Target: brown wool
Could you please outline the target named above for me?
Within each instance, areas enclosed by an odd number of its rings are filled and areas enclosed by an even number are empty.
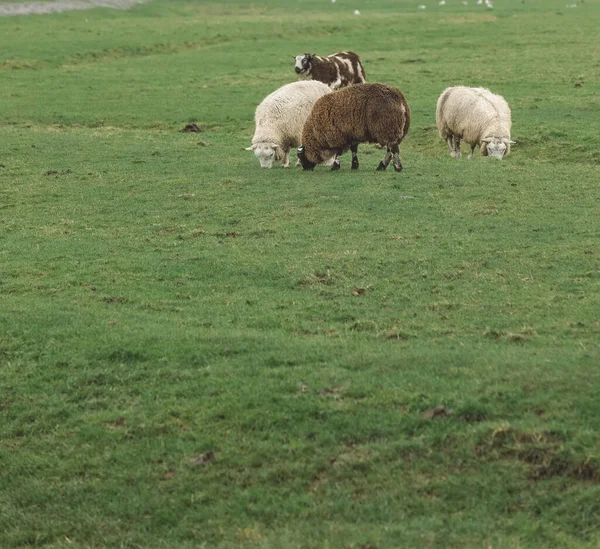
[[[410,124],[410,111],[405,98],[400,90],[386,85],[365,83],[361,85],[348,87],[322,97],[316,102],[303,128],[302,141],[306,157],[311,162],[318,164],[327,160],[334,154],[339,156],[354,144],[369,142],[378,144],[383,147],[390,148],[399,145],[408,132]]]

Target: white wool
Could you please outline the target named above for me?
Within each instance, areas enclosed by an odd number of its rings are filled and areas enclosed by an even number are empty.
[[[284,85],[266,97],[258,106],[255,113],[255,121],[256,127],[252,142],[252,147],[276,144],[279,148],[276,160],[284,160],[284,166],[289,157],[289,150],[301,145],[302,130],[316,100],[332,91],[328,86],[318,81],[309,80],[305,81],[299,81]]]
[[[436,110],[436,122],[440,138],[447,139],[450,135],[458,136],[467,143],[471,145],[480,145],[484,139],[493,138],[506,142],[507,154],[509,150],[511,123],[511,111],[506,101],[502,96],[494,94],[488,89],[459,86],[447,88],[439,97]]]

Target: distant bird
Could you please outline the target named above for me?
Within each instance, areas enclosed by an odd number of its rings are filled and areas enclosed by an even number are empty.
[[[466,6],[468,5],[468,1],[466,0],[462,0],[462,4]]]
[[[426,9],[426,6],[422,4],[418,6],[418,9]]]
[[[481,5],[483,2],[483,0],[478,0],[477,3],[477,5]]]
[[[444,0],[440,0],[439,3],[440,6],[444,6],[446,3],[446,1]]]
[[[485,3],[488,8],[493,8],[493,6],[491,0],[485,0]]]
[[[359,14],[360,16],[360,11],[357,9],[354,11],[354,15],[358,16]]]

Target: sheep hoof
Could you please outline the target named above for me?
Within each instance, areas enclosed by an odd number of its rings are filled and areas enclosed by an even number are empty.
[[[357,158],[353,158],[352,161],[351,169],[353,170],[357,170],[359,167],[359,163]]]
[[[401,172],[403,170],[403,166],[401,165],[394,165],[394,168],[396,172]]]
[[[383,162],[382,160],[375,171],[385,171],[387,167]]]
[[[339,161],[335,161],[332,166],[331,171],[338,171],[340,168],[340,163]]]

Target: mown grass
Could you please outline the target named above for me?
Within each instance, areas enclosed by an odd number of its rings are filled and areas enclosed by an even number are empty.
[[[600,542],[600,430],[598,214],[598,62],[592,54],[599,8],[590,2],[571,10],[558,1],[496,2],[493,10],[457,4],[420,10],[409,1],[212,3],[160,0],[129,11],[96,10],[37,17],[0,18],[0,365],[0,547],[25,547],[597,547]],[[264,95],[293,78],[291,56],[304,51],[324,53],[352,47],[364,57],[368,78],[401,87],[414,113],[412,130],[402,146],[404,173],[374,173],[382,152],[363,145],[360,172],[351,172],[346,158],[339,173],[261,170],[253,156],[243,150],[252,136],[254,108]],[[446,85],[484,85],[506,96],[513,110],[514,153],[503,161],[451,159],[435,130],[435,100]],[[204,127],[200,134],[178,133],[188,121]],[[433,419],[425,412],[441,404],[445,410]]]

